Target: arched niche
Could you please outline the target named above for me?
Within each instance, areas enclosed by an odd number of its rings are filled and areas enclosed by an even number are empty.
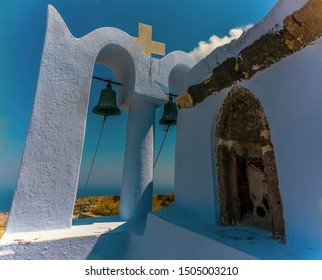
[[[272,232],[275,239],[285,241],[285,232],[282,201],[279,190],[278,175],[275,161],[274,148],[271,140],[271,136],[268,123],[263,109],[258,99],[247,89],[239,86],[232,88],[225,99],[218,116],[216,132],[216,144],[218,191],[220,214],[221,222],[225,225],[248,225],[257,227]]]

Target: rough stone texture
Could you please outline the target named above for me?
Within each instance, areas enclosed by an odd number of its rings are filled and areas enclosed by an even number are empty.
[[[256,73],[270,66],[288,55],[290,55],[292,52],[285,43],[282,33],[276,33],[266,34],[249,46],[242,50],[238,57],[229,58],[220,65],[213,69],[213,75],[208,79],[199,85],[191,86],[188,91],[191,95],[195,104],[202,102],[206,97],[232,85],[236,82],[245,79],[249,79]]]
[[[257,140],[263,130],[265,130],[269,127],[265,126],[266,122],[264,122],[264,118],[261,106],[258,100],[254,98],[252,94],[250,94],[248,90],[236,87],[229,92],[229,96],[225,99],[221,115],[220,116],[220,120],[217,127],[216,135],[221,138],[227,141],[230,140],[245,142],[248,142]]]
[[[93,236],[89,237],[71,238],[66,238],[57,240],[53,240],[41,242],[30,242],[26,243],[24,242],[8,245],[1,246],[0,251],[0,260],[68,260],[85,260],[91,251],[98,239],[98,236]]]
[[[291,54],[291,52],[286,45],[283,39],[283,36],[279,33],[270,33],[263,36],[252,45],[248,47],[241,51],[240,57],[238,57],[235,66],[235,70],[240,72],[243,76],[243,79],[248,79],[253,76],[256,72],[260,71],[268,67],[286,56]]]
[[[295,52],[299,50],[312,42],[322,35],[322,0],[311,0],[302,8],[291,15],[285,18],[284,23],[284,39],[291,51]]]
[[[178,106],[180,109],[185,108],[192,108],[193,106],[193,100],[190,94],[189,93],[185,93],[177,97],[178,105]]]
[[[213,75],[208,79],[202,83],[198,85],[192,86],[188,89],[188,92],[192,97],[194,105],[203,101],[207,96],[211,95],[215,92],[217,92],[224,88],[225,88],[231,85],[236,81],[240,80],[244,77],[241,72],[235,70],[236,58],[229,58],[213,70]]]
[[[217,93],[221,90],[228,87],[241,80],[246,80],[251,78],[254,74],[267,68],[279,61],[313,42],[322,35],[322,0],[310,0],[307,4],[284,19],[282,30],[274,31],[274,30],[262,36],[250,45],[240,51],[238,56],[229,58],[213,69],[212,76],[200,84],[189,87],[188,91],[192,97],[194,105],[203,101],[206,97]]]
[[[277,170],[275,158],[274,151],[270,151],[263,154],[263,160],[265,163],[265,167],[264,172],[266,181],[269,187],[268,190],[268,200],[269,210],[273,218],[273,224],[272,222],[274,237],[277,239],[285,242],[286,240],[284,224],[284,217],[280,214],[283,213],[283,206],[279,190],[279,185],[278,176],[273,174],[277,174]],[[266,204],[263,202],[264,206]]]
[[[278,186],[278,179],[273,148],[270,138],[268,125],[262,108],[258,100],[247,89],[240,87],[234,87],[229,93],[225,100],[218,118],[216,134],[217,168],[221,217],[223,223],[227,225],[252,225],[272,232],[275,238],[284,241],[285,234],[282,203]],[[271,148],[267,153],[267,150],[267,145]]]

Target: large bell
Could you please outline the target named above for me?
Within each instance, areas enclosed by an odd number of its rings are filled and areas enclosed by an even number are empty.
[[[112,88],[110,83],[108,83],[107,87],[101,91],[101,92],[98,104],[92,109],[92,112],[99,115],[109,116],[113,116],[120,115],[121,112],[117,105],[116,100],[116,93]]]
[[[163,115],[159,122],[162,125],[168,125],[166,126],[176,125],[177,121],[177,116],[178,112],[176,103],[175,102],[174,103],[171,95],[169,96],[169,100],[164,106],[164,108]]]

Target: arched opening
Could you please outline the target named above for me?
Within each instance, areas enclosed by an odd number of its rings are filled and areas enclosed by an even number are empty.
[[[158,123],[161,118],[164,110],[164,106],[160,106],[160,107],[156,109],[155,134],[154,157],[154,175],[153,182],[154,186],[153,191],[152,211],[159,210],[173,204],[174,200],[174,165],[175,143],[176,131],[175,126],[170,126],[167,135],[165,135],[167,127]]]
[[[169,130],[165,139],[164,139],[166,131],[166,126],[159,125],[159,123],[164,111],[164,106],[160,106],[156,111],[155,143],[155,151],[154,160],[158,159],[157,165],[155,166],[154,179],[154,185],[153,208],[155,210],[161,209],[174,203],[174,180],[175,158],[175,152],[176,130],[175,126],[170,126]],[[184,64],[178,64],[173,67],[169,75],[168,82],[168,89],[164,88],[163,90],[166,94],[170,93],[178,95],[183,93],[185,90],[185,77],[190,68]],[[159,157],[157,159],[157,156],[160,151],[161,145],[162,149]],[[163,146],[161,144],[165,141]]]
[[[120,115],[116,116],[108,116],[106,120],[100,143],[92,170],[91,167],[104,117],[100,115],[95,115],[92,111],[93,107],[97,105],[101,90],[106,87],[106,83],[95,79],[92,79],[89,97],[85,135],[77,194],[75,205],[74,218],[118,215],[119,210],[124,154],[125,150],[126,132],[128,114],[126,110],[122,110]],[[123,48],[113,44],[103,47],[97,57],[96,62],[93,68],[93,75],[121,83],[122,86],[112,85],[113,90],[117,91],[118,106],[122,109],[126,109],[125,99],[134,91],[134,65],[133,60],[128,52]],[[86,183],[91,169],[91,173],[87,185]]]
[[[103,116],[95,115],[92,111],[93,107],[97,105],[101,90],[106,87],[106,83],[101,81],[93,80],[91,86],[87,116],[85,136],[77,195],[75,206],[75,214],[81,212],[78,218],[89,217],[93,217],[103,215],[117,215],[119,208],[120,194],[124,152],[126,134],[127,114],[127,110],[122,110],[121,115],[115,116],[107,117],[102,136],[90,177],[86,186],[86,184],[91,167],[99,135],[103,122]],[[95,65],[93,75],[107,79],[116,80],[114,73],[108,67],[101,65]],[[118,87],[113,84],[113,90],[118,91]]]
[[[229,93],[223,104],[217,120],[216,139],[217,170],[220,213],[221,222],[225,225],[251,225],[272,232],[274,238],[285,241],[285,233],[282,202],[279,190],[277,169],[275,161],[274,150],[272,142],[268,123],[261,105],[258,99],[247,89],[240,87],[233,87]]]

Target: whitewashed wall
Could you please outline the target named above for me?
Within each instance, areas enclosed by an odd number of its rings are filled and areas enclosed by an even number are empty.
[[[284,209],[284,216],[286,227],[286,237],[289,242],[321,243],[322,237],[322,137],[322,115],[321,111],[322,99],[322,38],[315,43],[277,63],[267,70],[256,74],[252,79],[242,82],[241,85],[247,88],[258,97],[264,109],[270,128],[274,147],[281,193]],[[177,207],[185,209],[215,224],[218,206],[217,193],[216,159],[214,145],[215,124],[220,107],[229,90],[225,89],[215,96],[209,97],[192,109],[180,110],[177,128],[175,190]]]

